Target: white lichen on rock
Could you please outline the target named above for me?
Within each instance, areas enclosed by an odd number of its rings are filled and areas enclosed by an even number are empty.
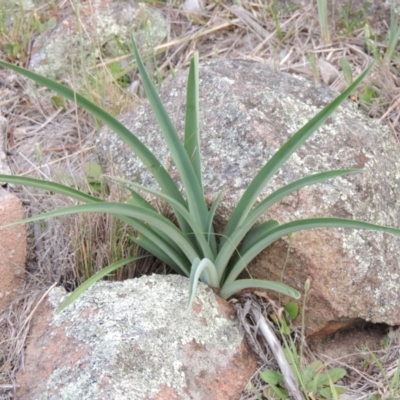
[[[188,279],[177,275],[163,276],[152,275],[137,279],[111,283],[100,282],[91,288],[63,312],[55,315],[51,325],[64,327],[67,334],[83,346],[89,345],[91,349],[90,354],[83,357],[79,366],[55,370],[47,384],[48,390],[59,388],[60,400],[73,398],[90,399],[93,392],[108,399],[145,399],[155,395],[163,384],[172,387],[182,399],[192,398],[185,391],[188,374],[199,374],[203,371],[212,372],[229,362],[229,358],[242,342],[242,336],[239,331],[237,321],[224,317],[219,314],[217,301],[212,291],[202,284],[198,285],[196,302],[200,305],[198,312],[186,312],[188,289]],[[205,357],[194,366],[199,370],[184,371],[183,364],[187,364],[184,347],[191,344],[204,347],[208,354],[218,349],[219,358],[211,360]],[[55,308],[65,299],[65,293],[62,289],[54,289],[49,297],[51,303]],[[104,378],[110,383],[102,386]]]
[[[137,32],[138,45],[142,49],[152,48],[163,41],[168,31],[167,23],[161,11],[146,5],[130,0],[122,2],[98,0],[94,0],[89,4],[77,4],[76,9],[67,19],[60,20],[56,26],[46,31],[34,42],[29,67],[36,72],[52,79],[64,79],[74,77],[75,83],[79,87],[83,77],[83,72],[97,64],[99,60],[106,61],[125,54],[121,46],[129,47],[131,40],[131,34]],[[145,13],[147,23],[146,29],[142,29],[140,25],[141,21],[138,15]],[[77,27],[77,22],[82,26]],[[91,73],[95,73],[94,69]]]

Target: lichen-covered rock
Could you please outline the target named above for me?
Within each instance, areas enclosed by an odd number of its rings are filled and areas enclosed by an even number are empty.
[[[125,54],[121,46],[128,46],[131,41],[131,33],[137,31],[136,38],[142,50],[152,49],[164,40],[168,31],[166,20],[160,10],[141,4],[134,0],[119,1],[101,0],[94,0],[90,2],[78,2],[73,6],[69,3],[65,3],[53,19],[48,21],[49,28],[33,42],[30,60],[29,68],[52,79],[65,79],[70,75],[79,79],[80,74],[86,69],[101,61],[106,61]],[[141,24],[146,24],[145,30]],[[121,70],[127,66],[123,64]]]
[[[25,369],[17,375],[18,388],[17,399],[24,400],[54,399],[61,400],[83,399],[87,400],[196,399],[200,400],[217,399],[238,399],[242,389],[257,367],[257,361],[246,345],[231,307],[202,283],[198,288],[197,297],[192,310],[186,314],[189,282],[187,278],[175,275],[164,276],[155,275],[122,282],[101,282],[95,285],[62,313],[56,315],[54,311],[65,297],[65,291],[60,288],[53,289],[46,304],[42,305],[34,321],[25,355]]]
[[[240,60],[216,60],[200,67],[200,111],[204,185],[207,197],[212,201],[222,189],[224,194],[217,213],[219,231],[253,177],[278,148],[335,96],[330,90],[298,77],[276,72],[258,63]],[[282,223],[296,219],[323,216],[332,216],[358,219],[388,226],[400,227],[400,161],[395,141],[388,128],[362,114],[353,103],[347,102],[302,146],[278,172],[262,195],[309,174],[340,168],[363,168],[364,173],[338,179],[299,190],[276,205],[265,217],[278,219]],[[350,325],[357,318],[396,325],[400,323],[398,305],[400,300],[399,239],[387,234],[365,231],[342,229],[321,229],[298,233],[291,239],[289,256],[283,281],[302,291],[305,280],[311,278],[311,288],[306,316],[308,333],[314,334],[333,331],[345,325]],[[112,160],[113,170],[129,179],[155,186],[153,179],[126,145],[122,143],[105,127],[100,133],[99,154],[103,160]],[[177,179],[176,171],[172,168],[168,151],[149,107],[145,106],[135,111],[120,116],[121,121],[148,145]],[[288,249],[288,238],[277,241],[248,266],[251,276],[280,281]],[[182,74],[163,88],[161,97],[180,132],[183,132],[186,75]]]

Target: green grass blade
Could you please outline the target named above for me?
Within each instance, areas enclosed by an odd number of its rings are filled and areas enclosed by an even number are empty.
[[[393,3],[391,9],[390,23],[388,35],[388,44],[385,56],[385,58],[388,64],[393,60],[393,55],[398,44],[400,37],[400,28],[398,25],[398,13],[395,11]]]
[[[189,310],[193,303],[198,282],[201,277],[204,282],[209,286],[214,287],[219,287],[219,282],[216,270],[214,265],[209,259],[205,258],[201,260],[196,258],[191,267],[189,293],[189,297],[187,309]]]
[[[191,162],[198,181],[202,188],[201,162],[200,147],[200,140],[199,133],[200,129],[199,120],[199,73],[198,71],[199,55],[197,51],[191,60],[188,78],[187,88],[186,105],[185,127],[184,146]]]
[[[220,296],[227,299],[236,293],[241,291],[245,289],[254,288],[258,288],[270,290],[283,294],[296,299],[300,299],[300,293],[296,290],[285,284],[278,282],[269,281],[265,280],[251,279],[240,279],[233,282],[224,284],[220,292]]]
[[[197,178],[188,155],[169,117],[145,68],[141,59],[134,40],[132,37],[133,50],[143,85],[152,109],[160,127],[172,158],[180,174],[187,198],[190,212],[195,218],[197,222],[201,225],[204,231],[208,211],[204,199],[204,195],[200,183]]]
[[[240,227],[235,230],[230,237],[221,248],[215,261],[216,267],[221,277],[224,272],[233,254],[236,252],[240,242],[244,239],[253,226],[264,213],[268,211],[268,209],[279,201],[284,197],[292,193],[301,188],[322,182],[327,180],[346,175],[360,172],[363,170],[357,169],[343,169],[324,172],[311,175],[291,183],[275,191],[259,203],[249,214]]]
[[[106,267],[99,271],[84,282],[68,296],[66,300],[61,304],[57,310],[57,312],[61,312],[63,310],[71,304],[88,289],[95,283],[107,275],[122,267],[127,264],[132,263],[138,260],[145,258],[147,256],[136,256],[121,260],[120,260]]]
[[[230,283],[234,281],[247,265],[263,250],[271,244],[282,237],[298,231],[320,228],[327,228],[331,227],[336,228],[366,229],[384,232],[399,236],[400,236],[400,229],[383,226],[356,220],[350,220],[341,218],[329,217],[324,218],[316,218],[304,219],[295,221],[280,225],[279,227],[267,231],[264,237],[261,236],[255,244],[238,258],[227,278],[225,283]]]
[[[68,88],[67,87],[28,70],[0,60],[0,66],[14,71],[57,93],[69,100],[74,102],[89,112],[94,116],[103,122],[112,130],[127,144],[143,163],[154,177],[164,192],[171,196],[184,205],[186,204],[174,181],[162,165],[146,146],[129,130],[115,118],[99,107],[84,97]],[[178,219],[183,229],[187,228],[184,222],[178,214]]]
[[[327,0],[317,0],[317,5],[319,18],[319,22],[321,31],[321,35],[325,44],[328,44],[330,41],[330,33],[328,21],[328,4]]]
[[[252,181],[244,193],[232,214],[222,237],[220,247],[224,245],[226,238],[231,236],[234,231],[238,228],[247,217],[262,190],[268,183],[275,173],[300,146],[328,119],[337,108],[357,87],[367,75],[373,66],[371,64],[346,90],[325,107],[314,117],[308,122],[298,131],[277,151],[260,171]]]

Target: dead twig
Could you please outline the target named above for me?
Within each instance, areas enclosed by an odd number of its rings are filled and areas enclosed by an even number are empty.
[[[274,332],[271,328],[269,324],[264,317],[261,312],[260,307],[253,302],[249,312],[252,316],[265,339],[268,343],[271,350],[274,355],[277,362],[282,373],[283,378],[285,382],[285,385],[291,396],[296,400],[305,400],[297,384],[296,378],[294,376],[291,368],[286,358],[281,345]]]

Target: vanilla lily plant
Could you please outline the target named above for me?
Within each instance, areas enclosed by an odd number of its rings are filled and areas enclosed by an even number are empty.
[[[132,183],[125,184],[130,188],[132,195],[127,203],[108,202],[70,187],[48,181],[16,176],[0,175],[0,180],[16,184],[36,187],[51,192],[62,194],[78,200],[84,204],[48,212],[21,221],[29,222],[76,213],[110,213],[132,227],[138,233],[133,239],[137,244],[162,261],[178,273],[190,277],[189,306],[193,301],[198,280],[214,288],[218,288],[220,297],[227,298],[247,288],[260,288],[275,291],[294,298],[301,297],[298,291],[282,283],[264,280],[239,278],[240,274],[257,255],[275,241],[297,231],[316,228],[335,227],[378,230],[400,236],[400,230],[360,221],[337,218],[318,218],[302,219],[282,224],[275,220],[269,220],[257,225],[258,221],[270,208],[284,197],[303,187],[316,184],[330,179],[361,172],[357,169],[344,169],[327,171],[308,176],[280,188],[256,204],[260,194],[277,171],[285,162],[327,119],[364,79],[371,67],[367,68],[353,84],[324,108],[289,139],[268,161],[251,182],[233,211],[222,234],[218,236],[214,231],[213,223],[222,194],[217,196],[209,209],[205,200],[202,182],[202,169],[200,153],[198,54],[191,60],[187,86],[186,115],[184,136],[182,141],[172,123],[143,64],[134,41],[133,42],[134,55],[144,88],[172,158],[180,175],[183,191],[179,190],[177,184],[152,152],[129,130],[115,118],[79,94],[60,84],[37,74],[0,60],[0,66],[10,69],[33,80],[81,106],[114,131],[143,163],[155,178],[161,190],[157,191]],[[69,305],[85,290],[95,282],[116,269],[139,258],[133,257],[117,262],[99,271],[80,286],[65,300],[60,309]],[[142,196],[143,191],[159,197],[168,204],[175,214],[178,226],[162,215]]]

